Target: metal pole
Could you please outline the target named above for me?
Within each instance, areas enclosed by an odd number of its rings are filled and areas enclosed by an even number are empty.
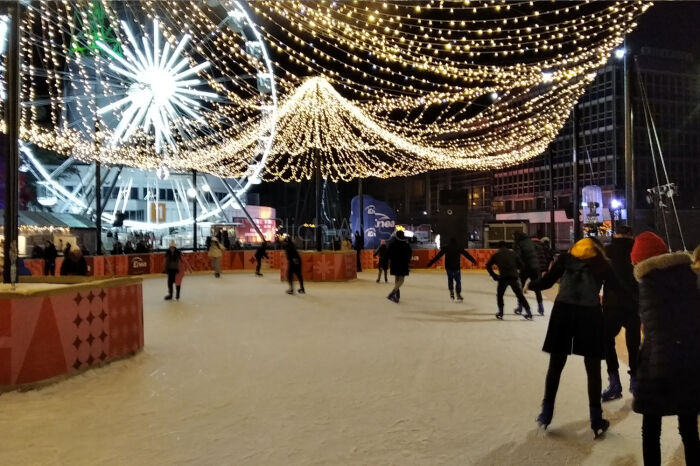
[[[5,173],[4,248],[3,281],[7,283],[14,283],[12,259],[18,240],[18,202],[19,188],[18,184],[19,154],[19,132],[20,112],[19,101],[20,75],[19,71],[20,59],[20,2],[14,2],[7,7],[10,18],[7,57],[7,91],[6,124],[7,131],[2,146],[5,157],[4,169]]]
[[[363,180],[360,178],[358,178],[358,190],[359,204],[360,226],[360,233],[364,239],[364,231],[365,233],[364,224],[364,210],[363,187]]]
[[[102,211],[104,211],[109,200],[110,199],[120,175],[123,168],[123,166],[120,166],[112,183],[106,195],[103,200],[101,207]],[[107,176],[105,177],[105,181],[106,183]]]
[[[550,245],[555,248],[556,240],[556,234],[555,211],[555,197],[554,192],[553,169],[553,152],[550,146],[548,150],[549,166],[549,186],[550,198],[549,202],[550,214]]]
[[[635,206],[634,165],[634,156],[632,142],[632,117],[630,76],[631,72],[630,53],[626,51],[623,64],[624,122],[624,151],[625,173],[625,206],[627,210],[627,223],[634,231],[635,219]]]
[[[240,201],[235,192],[228,183],[225,179],[221,179],[225,187],[231,196],[235,199],[239,206],[246,216],[260,237],[264,239],[263,233],[245,207]]]
[[[102,255],[102,240],[101,236],[102,230],[101,185],[101,165],[98,159],[95,163],[95,198],[96,218],[95,222],[96,228],[96,244],[95,255]],[[96,140],[97,152],[99,155],[99,146]]]
[[[315,167],[315,186],[316,202],[315,217],[316,215],[315,224],[315,236],[316,250],[320,252],[322,249],[321,214],[321,180],[320,157],[320,151],[317,147],[315,150],[315,157],[314,161]]]
[[[572,162],[573,204],[573,223],[574,235],[573,240],[576,241],[581,238],[579,213],[580,205],[580,199],[578,177],[578,135],[577,112],[577,105],[575,104],[572,111]]]
[[[197,197],[195,196],[192,201],[193,205],[193,251],[197,251],[198,246],[197,243]],[[193,189],[197,190],[196,189],[197,183],[197,174],[196,170],[193,170],[193,180],[192,178],[193,185]]]

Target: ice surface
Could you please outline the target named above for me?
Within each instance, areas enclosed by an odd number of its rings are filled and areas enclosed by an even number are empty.
[[[287,296],[276,272],[271,271],[261,278],[245,273],[185,277],[181,302],[164,302],[165,278],[144,280],[145,350],[134,358],[111,364],[39,390],[0,395],[0,465],[64,464],[69,465],[339,465],[437,465],[630,465],[641,464],[641,416],[630,411],[631,395],[603,406],[612,426],[605,438],[594,442],[589,426],[583,362],[581,357],[571,357],[562,378],[553,421],[547,433],[537,429],[534,422],[542,395],[548,355],[541,352],[548,316],[528,322],[512,314],[515,298],[507,292],[505,321],[495,320],[495,283],[484,273],[463,273],[465,303],[450,303],[443,272],[413,272],[406,280],[398,306],[385,299],[391,285],[374,283],[375,272],[363,272],[358,280],[346,283],[307,283],[307,295]],[[675,419],[665,417],[662,441],[664,464],[681,465],[683,456]],[[625,390],[629,381],[622,367]]]

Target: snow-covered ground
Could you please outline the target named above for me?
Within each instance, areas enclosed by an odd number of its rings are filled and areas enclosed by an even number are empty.
[[[0,395],[0,464],[7,465],[156,465],[186,464],[207,465],[437,465],[641,465],[641,417],[631,411],[628,391],[622,399],[603,406],[612,427],[603,439],[594,441],[589,426],[583,360],[571,357],[563,375],[553,421],[547,433],[537,429],[534,421],[542,396],[547,357],[541,350],[548,318],[537,317],[531,323],[509,313],[503,322],[495,320],[495,283],[484,273],[463,273],[465,303],[452,303],[448,298],[443,272],[413,272],[407,279],[398,306],[385,298],[391,285],[374,283],[375,272],[364,272],[357,281],[345,283],[307,283],[307,295],[286,296],[277,271],[260,278],[241,273],[185,277],[181,302],[164,302],[165,278],[144,280],[145,350],[133,357],[38,390]],[[664,464],[684,464],[675,418],[665,418],[662,441]],[[505,304],[510,312],[516,301],[509,291]]]

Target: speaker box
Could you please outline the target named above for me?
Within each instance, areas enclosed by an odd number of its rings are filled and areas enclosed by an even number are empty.
[[[459,247],[467,247],[468,235],[467,210],[467,203],[468,201],[466,191],[462,190],[452,190],[448,191],[440,191],[440,209],[438,225],[438,232],[440,236],[441,245],[446,245],[453,236],[457,241]]]

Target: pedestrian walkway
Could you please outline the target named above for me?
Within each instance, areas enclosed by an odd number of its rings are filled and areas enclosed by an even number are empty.
[[[628,391],[622,399],[603,406],[612,427],[603,440],[593,441],[589,427],[583,359],[572,357],[563,374],[553,421],[547,433],[537,429],[534,421],[542,396],[547,357],[540,351],[549,315],[530,322],[512,314],[516,298],[507,292],[505,321],[495,320],[495,283],[484,273],[463,273],[464,303],[450,302],[443,271],[413,272],[407,279],[398,305],[386,300],[391,284],[375,283],[376,271],[366,271],[355,281],[344,283],[308,283],[306,295],[287,296],[278,273],[270,272],[260,279],[251,273],[224,274],[220,279],[202,275],[185,277],[181,302],[164,302],[165,278],[149,278],[144,283],[145,351],[133,357],[38,390],[0,395],[0,462],[4,465],[62,464],[71,465],[401,465],[628,465],[641,464],[641,417],[631,412]],[[683,456],[674,419],[664,420],[663,439],[664,464],[681,465]]]

